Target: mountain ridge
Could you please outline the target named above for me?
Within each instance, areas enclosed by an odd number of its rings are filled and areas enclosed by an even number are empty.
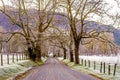
[[[103,28],[103,31],[104,29],[111,29],[113,32],[112,32],[114,36],[114,41],[116,44],[120,46],[120,35],[119,34],[120,34],[120,29],[117,29],[110,25],[103,25],[103,24],[100,24],[94,21],[89,21],[90,22],[92,28],[98,28],[97,26],[99,26],[102,29]],[[11,30],[15,30],[19,28],[17,26],[12,25],[12,24],[9,20],[2,12],[0,12],[0,27],[1,27],[7,31],[9,31],[11,29]],[[56,25],[60,26],[65,24],[68,23],[67,20],[65,20],[63,21],[63,19],[65,19],[65,18],[62,18],[62,19],[60,18],[60,16],[56,16],[56,17],[58,20],[62,21],[62,22],[59,23],[55,23]],[[30,13],[31,13],[31,11],[36,11],[32,9],[30,10]],[[61,20],[60,19],[61,19]],[[66,22],[65,21],[66,21]]]

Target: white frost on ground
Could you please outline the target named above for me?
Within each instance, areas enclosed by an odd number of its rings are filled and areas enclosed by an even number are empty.
[[[61,61],[62,60],[64,59],[61,57],[56,58]]]
[[[20,61],[13,64],[8,65],[0,66],[0,80],[5,80],[10,77],[12,76],[16,76],[15,75],[25,71],[31,68],[32,65],[34,65],[34,63],[28,60],[23,60],[25,61]]]
[[[0,80],[7,80],[7,79],[9,80],[8,78],[12,77],[13,76],[14,77],[16,75],[22,73],[30,69],[30,68],[32,68],[32,66],[39,65],[37,63],[35,63],[29,60],[22,60],[18,62],[12,63],[8,65],[8,64],[4,64],[3,66],[0,66]],[[47,60],[47,58],[44,58],[42,57],[42,61],[45,62]],[[5,59],[4,59],[6,61]],[[5,57],[4,57],[5,58]],[[11,79],[10,80],[11,80]]]
[[[93,73],[95,73],[102,76],[102,77],[106,78],[110,80],[120,80],[120,55],[116,56],[99,56],[93,55],[95,56],[79,56],[80,59],[88,60],[92,61],[96,61],[97,65],[96,63],[96,70],[93,69],[93,64],[92,62],[90,69],[87,65],[87,67],[83,66],[83,68],[85,68],[86,70],[86,68],[92,72]],[[100,62],[104,62],[107,63],[106,68],[106,72],[104,75],[103,71],[101,74],[100,71]],[[112,64],[111,65],[111,73],[112,74],[108,75],[108,63]],[[116,74],[114,77],[113,74],[114,64],[117,64]]]
[[[41,59],[44,63],[47,59],[47,57],[41,57]]]
[[[3,65],[6,65],[7,63],[7,54],[2,54],[3,60]],[[21,58],[22,59],[22,56],[19,54],[18,56],[14,55],[14,62],[17,62],[17,58],[19,62]],[[12,64],[13,62],[13,55],[11,54],[9,54],[9,64]],[[0,66],[1,64],[1,53],[0,55]],[[26,56],[23,57],[24,59],[25,57]]]
[[[116,56],[98,56],[94,55],[92,56],[79,56],[80,59],[84,59],[93,61],[104,62],[108,63],[115,64],[115,63],[120,64],[120,55]]]

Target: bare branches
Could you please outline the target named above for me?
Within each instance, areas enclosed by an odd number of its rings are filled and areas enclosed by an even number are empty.
[[[1,40],[0,42],[9,42],[12,38],[14,36],[18,34],[24,37],[26,36],[22,33],[20,32],[0,32],[0,34],[9,34],[9,38],[6,40]]]

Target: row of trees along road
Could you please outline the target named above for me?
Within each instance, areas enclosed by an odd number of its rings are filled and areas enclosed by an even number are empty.
[[[106,4],[103,0],[43,0],[45,1],[39,0],[10,0],[10,2],[13,7],[5,5],[4,0],[0,0],[2,4],[2,6],[0,9],[1,12],[4,13],[13,25],[14,26],[19,28],[21,30],[19,30],[15,32],[11,32],[13,36],[17,34],[18,34],[24,37],[26,41],[26,43],[29,53],[30,59],[34,60],[41,60],[41,56],[42,48],[41,50],[43,39],[43,34],[46,30],[52,26],[56,26],[52,23],[55,23],[55,16],[56,14],[63,17],[67,19],[68,22],[64,25],[69,28],[68,31],[68,37],[66,37],[65,33],[60,31],[60,35],[57,33],[51,36],[52,38],[52,36],[56,36],[56,38],[54,37],[54,39],[49,39],[49,41],[53,43],[52,45],[58,46],[64,50],[64,58],[66,58],[66,45],[69,46],[70,52],[71,61],[75,60],[75,64],[79,64],[79,47],[82,42],[84,42],[84,44],[88,44],[89,42],[86,43],[85,41],[87,41],[85,39],[93,38],[98,39],[100,34],[105,32],[109,32],[108,30],[102,31],[98,31],[98,29],[94,28],[90,29],[89,26],[89,20],[90,20],[92,16],[96,16],[103,17],[106,13],[108,10],[108,8]],[[68,44],[64,44],[67,40],[69,42]],[[106,39],[102,38],[100,39],[104,40]],[[56,43],[54,44],[53,42],[55,41]],[[74,51],[74,55],[73,56],[73,51]],[[72,57],[75,56],[75,59]],[[111,42],[109,41],[108,41],[109,43]],[[57,41],[56,40],[57,37]]]

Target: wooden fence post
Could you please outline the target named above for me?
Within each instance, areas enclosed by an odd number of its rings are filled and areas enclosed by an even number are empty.
[[[21,62],[21,54],[19,52],[19,59]]]
[[[94,60],[94,71],[96,68],[96,62]]]
[[[27,60],[30,59],[29,55],[27,53]]]
[[[20,54],[21,56],[21,61],[22,59],[22,53]]]
[[[111,71],[110,68],[110,62],[108,65],[108,74],[109,76]]]
[[[24,60],[26,60],[26,55],[24,53]]]
[[[104,74],[106,70],[105,69],[105,61],[103,65],[104,66],[103,69]]]
[[[85,60],[85,67],[86,65],[86,58]]]
[[[90,60],[88,60],[88,65],[90,69]]]
[[[117,63],[116,65],[115,63],[114,67],[114,71],[113,75],[115,76],[116,72]]]
[[[1,53],[1,66],[3,66],[3,55]]]
[[[81,61],[81,62],[83,66],[83,58]]]
[[[27,54],[24,54],[25,60],[27,60]]]
[[[18,54],[16,52],[16,59],[18,63]]]
[[[12,59],[13,64],[14,62],[14,54],[13,52]]]
[[[7,54],[7,64],[9,64],[9,54]]]
[[[100,72],[102,72],[102,61],[100,64]]]
[[[22,60],[24,60],[23,53],[22,54]]]

